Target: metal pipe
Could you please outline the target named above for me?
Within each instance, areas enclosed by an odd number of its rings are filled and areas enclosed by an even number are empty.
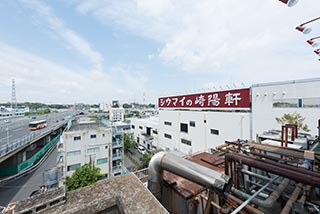
[[[261,200],[256,198],[252,198],[252,202],[257,205],[260,206],[268,208],[272,207],[276,201],[277,201],[281,194],[286,188],[291,180],[287,179],[288,178],[282,180],[282,181],[275,191],[271,193],[270,197],[269,198],[265,200]],[[240,190],[236,189],[232,189],[232,192],[238,196],[239,197],[241,197],[247,199],[251,198],[252,196]]]
[[[227,199],[228,204],[230,200],[236,202],[238,204],[242,204],[243,202],[243,201],[235,196],[228,193],[226,193],[225,196],[226,196],[228,200]],[[263,212],[254,207],[250,205],[246,205],[245,208],[246,209],[251,212],[257,214],[263,214]],[[236,207],[238,207],[237,205]]]
[[[252,200],[261,192],[269,185],[275,180],[279,177],[278,176],[276,177],[275,177],[261,188],[255,193],[251,196],[237,208],[230,214],[235,214],[239,212]]]
[[[162,180],[162,176],[163,170],[166,170],[196,183],[203,186],[215,191],[221,192],[221,193],[230,191],[232,185],[231,178],[224,174],[220,173],[198,164],[182,158],[175,155],[171,153],[165,152],[159,152],[152,157],[149,164],[148,171],[148,188],[157,198],[161,199],[161,188],[160,184]]]
[[[297,199],[302,188],[302,184],[300,183],[294,190],[286,204],[284,208],[282,209],[281,214],[289,214],[289,213],[291,210],[293,204]]]
[[[320,187],[320,177],[319,173],[317,173],[303,169],[290,166],[283,164],[278,163],[259,159],[236,153],[229,153],[225,155],[225,171],[226,175],[229,175],[229,170],[230,166],[229,166],[232,162],[239,161],[243,164],[272,173],[306,184],[314,186]]]

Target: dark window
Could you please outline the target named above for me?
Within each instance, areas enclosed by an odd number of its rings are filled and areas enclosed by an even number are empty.
[[[204,123],[206,123],[206,120],[204,120]]]
[[[79,163],[77,164],[75,164],[67,166],[67,171],[71,171],[75,170],[81,166],[81,164]]]
[[[157,130],[153,130],[153,134],[158,134]]]
[[[96,138],[96,134],[92,134],[91,136],[90,134],[90,138]]]
[[[74,136],[74,141],[81,140],[81,136]]]
[[[219,135],[219,130],[211,129],[210,132],[211,130],[211,134],[218,135]]]
[[[298,99],[298,107],[301,108],[302,106],[302,99]]]
[[[188,124],[182,123],[180,125],[180,131],[183,132],[188,133]]]
[[[132,129],[135,129],[135,127],[136,126],[132,125]]]
[[[173,137],[170,135],[165,133],[164,136],[166,138],[171,139]]]
[[[172,125],[172,123],[167,121],[164,121],[164,124],[170,126]]]
[[[190,121],[189,125],[191,126],[189,127],[195,127],[195,121]]]
[[[141,126],[139,126],[139,129],[143,129],[143,127]]]
[[[105,134],[103,132],[102,137],[105,137]]]
[[[181,138],[181,143],[191,146],[191,141],[190,140],[182,139]]]

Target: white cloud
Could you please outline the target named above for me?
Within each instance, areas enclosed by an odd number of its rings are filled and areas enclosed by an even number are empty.
[[[98,76],[88,72],[76,72],[49,60],[43,58],[0,42],[0,69],[7,72],[1,72],[0,84],[3,88],[1,87],[0,102],[10,101],[11,91],[11,81],[13,77],[16,82],[16,92],[18,102],[29,101],[37,101],[51,103],[71,103],[76,102],[95,103],[105,101],[109,102],[113,99],[127,100],[128,97],[137,98],[135,94],[142,94],[146,89],[147,78],[143,74],[143,70],[121,66],[112,67],[112,76],[100,72]]]
[[[44,21],[48,24],[48,28],[50,28],[55,34],[57,36],[65,42],[65,43],[79,54],[87,58],[93,65],[93,72],[102,72],[103,66],[103,58],[101,54],[97,51],[93,50],[89,42],[87,41],[71,29],[67,27],[63,21],[58,17],[54,13],[51,7],[37,0],[23,0],[23,2],[33,10],[35,10],[39,16],[39,20],[36,22]]]
[[[202,73],[213,74],[224,74],[228,77],[241,78],[240,73],[248,75],[253,82],[262,80],[256,74],[261,72],[267,81],[275,80],[274,76],[281,71],[285,74],[280,77],[287,78],[293,73],[297,75],[291,77],[299,79],[302,75],[295,71],[303,64],[309,65],[309,77],[316,73],[318,62],[314,59],[312,51],[308,49],[305,44],[306,37],[302,37],[294,28],[299,24],[311,18],[318,16],[317,12],[314,8],[320,7],[320,2],[301,2],[291,9],[279,1],[270,0],[264,1],[248,0],[244,1],[234,0],[227,1],[223,0],[193,0],[189,1],[179,0],[127,0],[117,1],[107,0],[105,1],[83,1],[76,5],[77,9],[84,14],[91,14],[108,25],[112,22],[120,27],[124,27],[135,34],[159,42],[162,46],[157,54],[163,61],[193,74]],[[300,59],[301,54],[309,57]],[[238,82],[246,80],[242,78]],[[299,57],[296,55],[300,52]],[[275,64],[272,66],[268,63]]]

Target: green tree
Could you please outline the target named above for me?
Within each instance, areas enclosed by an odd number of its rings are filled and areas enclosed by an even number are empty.
[[[67,191],[69,191],[74,190],[79,188],[84,187],[97,182],[99,178],[103,176],[103,175],[100,174],[100,168],[96,168],[89,163],[82,166],[77,169],[76,170],[71,177],[67,177],[66,180],[66,185]]]
[[[147,151],[143,156],[139,158],[142,163],[143,161],[143,168],[148,167],[149,163],[151,159],[155,153],[152,151]]]
[[[275,118],[277,122],[278,123],[282,125],[288,124],[292,124],[297,125],[298,129],[298,130],[302,130],[308,132],[311,130],[308,127],[308,125],[303,123],[305,119],[305,118],[300,115],[300,113],[295,112],[291,114],[290,113],[286,114],[285,113],[282,117],[276,118]]]
[[[124,148],[125,150],[129,150],[129,149],[134,147],[134,144],[132,139],[131,136],[125,133],[123,134]]]

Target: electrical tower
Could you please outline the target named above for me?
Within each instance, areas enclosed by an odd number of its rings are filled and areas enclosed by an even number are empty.
[[[17,109],[17,103],[16,96],[15,81],[16,80],[12,79],[12,89],[11,104],[11,109]]]

